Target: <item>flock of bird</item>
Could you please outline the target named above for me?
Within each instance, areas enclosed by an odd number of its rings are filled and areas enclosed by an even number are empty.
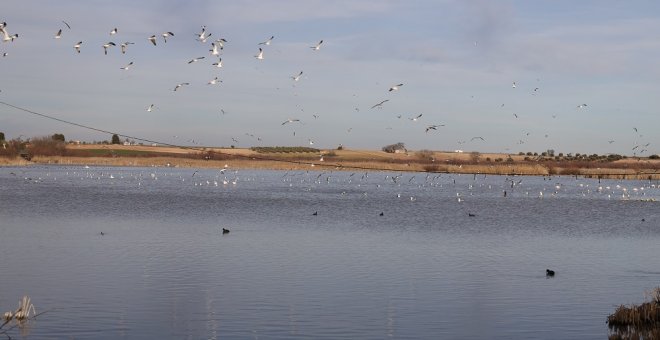
[[[214,36],[205,26],[201,26],[200,31],[194,34],[194,40],[204,44],[209,43],[208,55],[202,55],[189,59],[188,64],[193,64],[213,58],[211,65],[217,68],[223,68],[222,56],[225,48],[229,42],[227,38]],[[117,43],[115,38],[121,36],[121,28],[115,27],[108,31],[109,40],[101,45],[104,55],[108,55],[111,51],[119,46],[122,55],[130,53],[129,48],[139,42],[127,41]],[[253,57],[259,62],[265,60],[276,38],[273,34],[266,39],[255,44],[255,53]],[[145,35],[144,42],[155,47],[161,43],[165,44],[171,39],[179,38],[179,35],[171,31],[166,31],[157,34]],[[637,128],[633,128],[638,138],[630,150],[635,154],[643,155],[648,152],[649,143],[643,141],[642,135],[638,133]],[[19,35],[10,33],[7,22],[1,22],[0,27],[0,34],[4,43],[10,43],[18,39]],[[65,30],[72,30],[72,26],[67,21],[62,21],[63,27],[57,29],[53,38],[59,40],[68,34]],[[441,127],[445,127],[446,123],[430,123],[424,125],[423,129],[426,134],[438,131]],[[385,94],[397,92],[402,90],[404,83],[400,82],[383,89]],[[368,107],[379,110],[383,108],[395,97],[388,97]],[[72,47],[76,54],[84,53],[85,48],[85,42],[81,40],[76,42]],[[302,117],[291,116],[280,125],[295,123],[304,125]],[[300,70],[289,77],[294,84],[300,82],[305,72]],[[468,142],[485,141],[484,137],[478,136],[456,141],[458,145]],[[223,84],[223,80],[218,76],[214,76],[205,83],[210,86]],[[177,83],[172,89],[175,93],[192,84],[189,81]],[[315,44],[308,46],[311,51],[316,52],[320,51],[325,41],[321,39]],[[422,120],[423,114],[417,113],[409,115],[408,120],[414,123]],[[530,131],[523,131],[523,137],[519,138],[518,145],[525,144],[530,136]],[[137,66],[133,60],[118,69],[128,71]],[[160,107],[154,103],[146,105],[146,111],[151,112]],[[587,110],[588,106],[585,102],[576,106],[576,110]],[[532,96],[540,93],[540,88],[535,86],[531,91]],[[514,90],[521,87],[515,80],[511,85]],[[517,113],[513,113],[514,119],[524,119]],[[238,143],[238,136],[232,136],[232,141]],[[614,143],[615,139],[607,139],[608,144]],[[253,133],[245,132],[245,136],[254,136]],[[396,118],[402,119],[403,114],[397,114]],[[313,114],[314,119],[318,119],[319,114]],[[224,109],[220,108],[222,115],[226,114]],[[356,106],[355,111],[360,112],[360,107]],[[346,131],[350,133],[353,128],[349,127]],[[311,141],[314,136],[308,136],[307,139]],[[549,137],[549,133],[544,133],[545,138]],[[262,141],[261,137],[257,137],[257,141]],[[504,109],[505,104],[499,106]],[[188,139],[189,143],[195,139]],[[8,56],[6,51],[3,56]],[[556,119],[556,114],[551,117]],[[300,108],[301,113],[305,110]],[[294,137],[297,132],[293,131]]]

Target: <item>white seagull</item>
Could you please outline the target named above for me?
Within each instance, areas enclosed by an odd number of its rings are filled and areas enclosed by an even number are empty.
[[[431,125],[426,128],[425,132],[428,133],[429,130],[437,130],[438,127],[442,127],[446,125],[442,124],[439,124],[441,125]]]
[[[115,35],[118,31],[117,27],[116,29],[115,27],[114,29],[110,31],[110,35]]]
[[[516,83],[515,80],[512,84],[512,88],[516,88]]]
[[[400,89],[398,88],[402,86],[405,84],[399,84],[395,85],[391,87],[390,87],[388,91],[390,92],[394,91],[398,91]]]
[[[378,108],[376,107],[381,108],[382,108],[382,105],[390,100],[387,99],[385,100],[384,100],[372,106],[371,109]]]
[[[416,121],[420,118],[421,118],[423,114],[420,114],[414,117],[408,118],[408,119],[412,121]]]
[[[4,23],[0,24],[0,33],[3,37],[3,42],[12,41],[17,38],[18,38],[18,34],[9,35],[9,34],[5,27],[6,27],[6,22],[2,22]]]
[[[60,39],[61,38],[62,30],[63,29],[59,29],[59,31],[57,33],[54,38],[56,39]]]
[[[74,49],[78,52],[76,53],[80,53],[80,50],[81,44],[84,42],[80,41],[74,45]]]
[[[261,48],[259,48],[259,53],[256,55],[254,57],[259,60],[263,60],[264,59],[263,54],[263,49]]]
[[[577,109],[581,109],[587,107],[587,104],[581,104],[577,106]]]
[[[205,30],[206,26],[202,26],[202,30],[199,34],[195,34],[197,35],[197,40],[203,42],[205,42],[211,35],[211,33],[210,33],[207,35]]]
[[[188,64],[190,64],[198,61],[202,59],[204,59],[206,58],[202,56],[202,57],[193,58],[193,59],[188,62]]]
[[[126,48],[127,50],[128,45],[133,44],[135,43],[129,42],[125,42],[121,44],[120,45],[122,54],[125,54],[126,52]]]
[[[290,77],[296,82],[299,81],[299,80],[301,77],[303,73],[303,71],[299,71],[301,72],[296,75]]]
[[[176,86],[174,89],[174,91],[176,91],[181,87],[185,85],[190,85],[189,83],[185,82],[186,83],[181,83],[177,85]]]
[[[120,69],[124,70],[128,70],[133,64],[132,60],[130,63],[125,66],[120,68]]]
[[[216,43],[211,43],[212,47],[211,51],[210,49],[211,55],[217,56],[218,55],[219,55],[218,45],[214,44]]]
[[[162,37],[163,37],[165,43],[167,43],[167,37],[175,36],[174,35],[174,33],[167,31],[169,32],[166,32],[162,33]]]
[[[103,45],[105,55],[107,55],[107,51],[109,47],[114,46],[115,46],[117,45],[113,42],[108,42]]]
[[[318,51],[320,49],[321,45],[323,42],[323,40],[321,40],[314,46],[309,47],[315,51]]]
[[[218,58],[218,62],[217,63],[213,63],[212,65],[218,67],[216,68],[221,68],[222,66],[222,58]]]
[[[274,36],[271,36],[270,38],[263,42],[261,42],[257,45],[270,45],[272,41],[274,38]]]
[[[152,112],[155,108],[155,105],[154,104],[150,104],[150,106],[148,107],[146,111],[148,112]]]
[[[298,119],[289,119],[285,121],[280,125],[284,125],[288,123],[299,122],[301,121]]]
[[[155,40],[157,40],[155,35],[153,35],[149,37],[148,40],[155,46],[157,45],[157,41]]]
[[[210,80],[207,84],[208,85],[215,85],[222,82],[222,80],[219,80],[218,77],[213,78],[215,79]]]

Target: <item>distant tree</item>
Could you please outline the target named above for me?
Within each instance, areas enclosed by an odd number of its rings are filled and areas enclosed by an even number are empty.
[[[117,134],[113,134],[112,136],[111,143],[114,144],[121,144],[121,142],[119,136]]]
[[[5,134],[2,132],[0,132],[0,141],[4,141],[5,139]]]
[[[478,152],[475,151],[470,153],[470,157],[473,163],[474,162],[478,162],[481,157],[481,154]]]
[[[394,153],[398,151],[396,150],[402,151],[406,151],[404,143],[400,142],[399,143],[388,145],[383,147],[382,150],[383,151],[389,153]]]
[[[59,133],[57,134],[53,134],[51,137],[53,140],[58,141],[64,142],[65,140],[65,136],[63,134]]]
[[[660,156],[656,154],[649,156],[649,159],[660,159]]]

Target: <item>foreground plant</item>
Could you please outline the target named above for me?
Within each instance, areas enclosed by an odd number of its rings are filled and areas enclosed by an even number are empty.
[[[631,306],[620,305],[607,319],[608,326],[612,332],[609,339],[656,339],[660,338],[660,287],[657,287],[645,294],[647,301],[639,305],[629,305]]]
[[[18,308],[14,311],[8,311],[3,314],[3,318],[4,322],[0,326],[0,334],[7,335],[7,331],[15,327],[23,328],[31,318],[34,318],[38,315],[34,306],[31,302],[30,297],[26,295],[20,301],[19,299]],[[12,322],[13,321],[16,323],[6,330],[2,330],[3,327]]]

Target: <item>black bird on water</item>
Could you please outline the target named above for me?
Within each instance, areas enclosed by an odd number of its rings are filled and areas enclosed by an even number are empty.
[[[549,277],[553,277],[555,276],[555,272],[554,270],[546,269],[546,276]]]
[[[468,212],[468,216],[471,217],[475,217],[476,215],[477,214],[469,213]]]
[[[318,211],[316,211],[311,215],[316,216],[318,215]]]
[[[223,228],[222,229],[222,234],[227,234],[231,231],[229,229]]]
[[[105,235],[104,232],[101,231],[100,234],[101,236]]]
[[[384,216],[384,212],[382,212],[378,215],[380,216]]]

